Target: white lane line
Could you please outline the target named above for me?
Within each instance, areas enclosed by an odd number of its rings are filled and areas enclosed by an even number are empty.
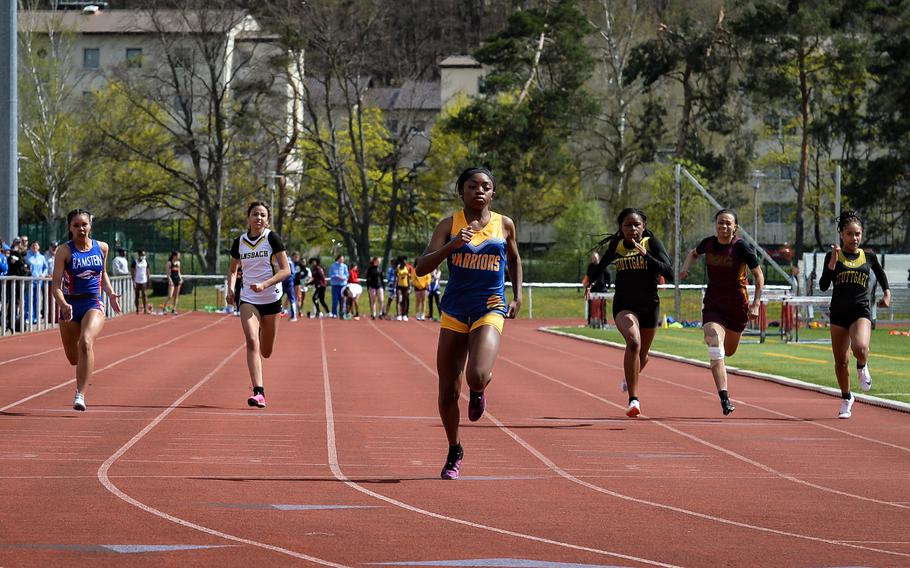
[[[851,544],[840,541],[791,532],[732,520],[662,503],[647,500],[616,492],[590,483],[573,476],[548,458],[493,416],[486,413],[483,415],[488,418],[504,432],[558,475],[568,480],[600,493],[640,504],[671,511],[694,517],[719,523],[767,533],[820,543],[872,551],[895,556],[910,557],[909,554]],[[498,359],[514,364],[521,368],[569,388],[621,409],[624,407],[559,380],[547,376],[537,371],[516,363],[499,354]],[[381,332],[404,352],[435,376],[435,372],[429,366],[391,337]],[[722,451],[721,447],[715,447]]]
[[[803,418],[781,412],[752,403],[747,402],[739,398],[734,398],[737,403],[778,416],[799,421],[800,422],[858,439],[910,453],[910,447],[895,444],[882,440],[868,437],[815,421],[807,421]],[[579,359],[594,363],[598,365],[616,370],[622,370],[621,366],[613,365],[599,360],[569,352],[561,349],[516,338],[516,341],[531,345],[535,347],[541,347]],[[716,394],[698,388],[668,380],[648,373],[642,373],[641,376],[659,382],[695,392],[714,398]],[[608,342],[598,343],[620,349],[619,345]],[[571,337],[568,333],[562,335]],[[547,333],[557,334],[555,331]]]
[[[166,321],[162,320],[155,323],[144,326],[131,328],[126,330],[98,337],[96,341],[97,341],[143,330],[163,324]],[[56,347],[56,348],[21,356],[6,360],[0,362],[0,366],[10,363],[47,354],[62,350],[62,347]],[[182,314],[168,320],[169,321],[173,321],[184,315]]]
[[[99,369],[95,369],[94,374],[100,373],[122,363],[141,356],[145,354],[180,340],[188,336],[205,330],[224,321],[224,319],[220,319],[201,328],[195,329],[182,335],[172,338],[172,339],[126,357],[122,358]],[[64,382],[31,395],[9,404],[0,408],[0,412],[2,412],[53,391],[73,383],[77,380],[73,378]]]
[[[325,397],[327,444],[330,469],[336,478],[355,490],[384,502],[421,515],[444,521],[504,535],[565,548],[668,568],[682,568],[674,565],[616,552],[569,543],[492,526],[445,515],[417,507],[370,490],[352,481],[344,474],[339,465],[335,433],[334,415],[323,324],[320,320],[320,339]],[[413,358],[435,376],[435,372],[371,322],[373,327],[402,350]]]
[[[350,568],[346,566],[273,545],[233,535],[194,523],[166,513],[145,504],[124,493],[111,481],[108,472],[114,463],[178,407],[185,400],[193,394],[201,387],[234,357],[246,348],[244,343],[226,357],[210,372],[162,412],[144,428],[106,460],[97,471],[97,478],[106,489],[117,497],[129,504],[145,512],[182,526],[224,539],[261,548],[318,564],[338,568]]]

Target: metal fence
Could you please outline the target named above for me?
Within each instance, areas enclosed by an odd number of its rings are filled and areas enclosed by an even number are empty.
[[[51,278],[36,277],[0,276],[0,336],[39,331],[58,327],[59,315],[56,299],[52,292]],[[119,301],[124,313],[131,311],[134,304],[135,294],[134,284],[129,276],[110,277],[112,288],[119,296]],[[105,301],[105,315],[109,318],[116,316],[109,301]]]

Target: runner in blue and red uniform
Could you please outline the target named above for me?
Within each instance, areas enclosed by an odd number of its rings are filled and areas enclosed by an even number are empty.
[[[890,305],[891,293],[887,278],[875,254],[867,254],[860,246],[863,235],[862,222],[854,211],[845,211],[838,219],[839,244],[832,245],[832,249],[826,256],[819,286],[824,292],[834,283],[830,306],[830,330],[837,382],[841,390],[842,400],[838,417],[845,420],[852,416],[852,408],[855,398],[851,391],[848,364],[848,351],[852,349],[856,362],[861,389],[866,392],[872,388],[872,379],[867,363],[871,333],[871,313],[868,286],[870,272],[874,274],[884,293],[878,305],[885,308]]]
[[[92,216],[88,210],[76,209],[68,213],[67,218],[70,240],[57,248],[52,286],[60,313],[59,326],[64,352],[70,363],[76,367],[76,391],[73,403],[74,410],[85,411],[85,389],[94,369],[94,342],[103,327],[105,320],[102,292],[106,292],[116,313],[120,312],[119,297],[113,290],[105,270],[107,254],[109,249],[107,244],[90,238]]]
[[[424,253],[418,260],[415,269],[417,276],[427,275],[443,261],[447,261],[449,278],[441,303],[441,328],[437,347],[438,407],[449,444],[449,451],[440,476],[444,479],[459,478],[463,451],[459,437],[461,376],[464,375],[470,390],[468,417],[471,421],[479,420],[486,407],[485,390],[492,378],[492,371],[498,351],[505,317],[515,317],[522,303],[522,271],[517,243],[517,232],[513,220],[488,209],[495,194],[495,181],[491,172],[485,168],[471,168],[462,172],[456,183],[456,190],[463,203],[463,209],[438,224]],[[504,289],[507,271],[511,277],[513,301],[506,305]]]
[[[724,361],[725,356],[732,356],[738,348],[741,336],[749,320],[759,318],[761,296],[764,284],[764,278],[754,250],[746,241],[736,237],[738,218],[733,210],[721,209],[715,215],[715,236],[705,238],[686,257],[680,273],[680,280],[686,279],[691,263],[704,254],[707,269],[708,285],[705,293],[702,314],[704,338],[707,345],[711,370],[720,399],[723,415],[729,415],[736,408],[729,399],[726,368]],[[755,288],[755,294],[750,305],[747,290],[747,268],[751,273]]]

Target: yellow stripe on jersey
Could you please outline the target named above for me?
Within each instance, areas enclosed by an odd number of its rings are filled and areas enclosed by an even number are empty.
[[[500,242],[505,240],[502,224],[502,215],[494,212],[490,212],[491,216],[487,224],[480,230],[475,232],[470,243],[473,248],[478,248],[488,241]],[[465,217],[463,209],[453,215],[453,221],[452,228],[450,232],[451,237],[458,235],[463,228],[469,225]]]
[[[859,249],[859,255],[856,259],[852,260],[848,260],[845,255],[842,249],[838,251],[838,261],[848,268],[858,268],[862,266],[866,263],[866,257],[863,249]]]

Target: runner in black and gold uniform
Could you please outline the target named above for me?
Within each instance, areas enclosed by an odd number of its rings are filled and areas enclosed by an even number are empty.
[[[504,317],[514,317],[520,308],[522,300],[522,270],[518,251],[516,226],[511,219],[489,210],[489,206],[495,194],[495,183],[492,172],[484,168],[470,168],[461,173],[456,183],[456,190],[463,203],[463,209],[438,224],[424,253],[418,260],[415,269],[417,276],[427,275],[446,259],[449,277],[441,303],[441,326],[437,351],[437,368],[439,376],[438,407],[449,444],[449,451],[441,475],[442,479],[457,479],[463,454],[459,438],[459,398],[463,373],[470,390],[468,413],[469,420],[476,421],[482,416],[486,406],[485,390],[492,378],[492,370],[500,345]],[[511,276],[513,300],[507,304],[504,292],[506,272]]]
[[[862,223],[854,211],[846,211],[838,219],[838,230],[842,245],[835,244],[825,258],[823,271],[819,284],[821,290],[826,291],[833,282],[833,289],[830,307],[830,328],[837,380],[842,394],[842,401],[838,418],[851,418],[854,397],[851,391],[848,366],[848,349],[852,349],[857,362],[857,370],[862,390],[867,391],[872,387],[872,379],[867,364],[871,331],[871,314],[868,290],[870,270],[885,293],[879,303],[879,307],[889,307],[891,294],[886,276],[874,254],[867,255],[859,246],[862,239]]]
[[[661,274],[668,280],[672,280],[672,270],[669,258],[662,244],[646,227],[647,215],[638,209],[626,208],[619,215],[617,219],[619,230],[601,241],[600,246],[606,248],[598,267],[601,274],[611,262],[616,268],[616,290],[613,302],[613,315],[617,328],[624,337],[626,344],[624,360],[625,385],[629,393],[629,402],[626,414],[630,417],[637,417],[641,412],[637,391],[639,373],[646,364],[659,319],[659,305],[658,286]]]

